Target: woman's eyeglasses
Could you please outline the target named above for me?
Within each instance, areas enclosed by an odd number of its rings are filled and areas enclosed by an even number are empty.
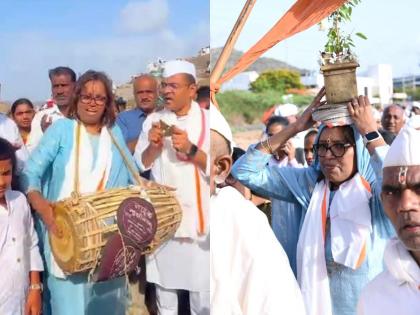
[[[94,97],[90,95],[81,94],[80,97],[80,101],[85,104],[90,104],[93,100],[95,104],[101,106],[105,105],[107,98],[105,97],[99,97],[101,96]]]
[[[316,154],[320,157],[324,157],[327,155],[328,149],[334,157],[339,158],[343,156],[349,147],[355,146],[353,144],[347,143],[337,143],[330,145],[323,143],[319,144],[315,144],[313,147],[314,154]]]

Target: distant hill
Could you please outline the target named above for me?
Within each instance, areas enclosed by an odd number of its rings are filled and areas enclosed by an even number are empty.
[[[246,71],[255,71],[259,73],[259,74],[263,72],[268,70],[279,69],[288,69],[292,70],[297,71],[302,74],[308,73],[308,70],[299,68],[291,65],[279,60],[272,58],[265,57],[261,57],[254,62]],[[233,51],[224,69],[231,69],[236,63],[239,59],[244,53],[242,51],[234,50]],[[215,48],[211,49],[210,54],[210,58],[211,62],[210,65],[212,70],[222,50],[221,46],[220,48]]]

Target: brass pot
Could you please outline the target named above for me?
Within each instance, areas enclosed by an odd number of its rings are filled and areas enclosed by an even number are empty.
[[[328,64],[321,67],[321,72],[324,77],[324,83],[326,91],[326,99],[328,104],[339,104],[346,103],[353,98],[358,96],[357,95],[356,68],[360,65],[356,62],[346,62],[344,63]]]

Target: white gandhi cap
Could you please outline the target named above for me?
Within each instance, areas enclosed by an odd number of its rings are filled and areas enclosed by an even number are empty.
[[[420,116],[414,116],[401,130],[393,142],[384,160],[383,168],[393,166],[409,166],[420,165]]]
[[[274,115],[279,116],[286,117],[299,114],[298,113],[298,109],[296,105],[290,103],[286,103],[288,104],[278,105],[276,108],[274,112]]]
[[[215,104],[210,103],[210,129],[215,131],[217,132],[225,138],[229,143],[231,154],[233,151],[233,137],[232,132],[228,123],[224,117],[221,113],[214,105]]]
[[[196,70],[194,64],[184,60],[171,60],[173,61],[168,61],[164,64],[164,68],[162,76],[165,78],[178,74],[184,73],[192,75],[196,80]]]

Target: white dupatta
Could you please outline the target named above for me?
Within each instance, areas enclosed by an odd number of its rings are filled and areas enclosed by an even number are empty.
[[[329,203],[330,195],[329,182],[325,180],[320,181],[315,186],[299,237],[297,249],[297,269],[298,281],[300,285],[306,308],[307,314],[320,315],[332,315],[332,303],[325,257],[325,242],[327,213],[330,208],[331,238],[331,248],[334,261],[353,269],[359,268],[366,256],[366,240],[372,230],[371,223],[371,216],[369,201],[371,197],[370,184],[357,173],[354,177],[348,181],[341,184],[336,192],[330,206]]]

